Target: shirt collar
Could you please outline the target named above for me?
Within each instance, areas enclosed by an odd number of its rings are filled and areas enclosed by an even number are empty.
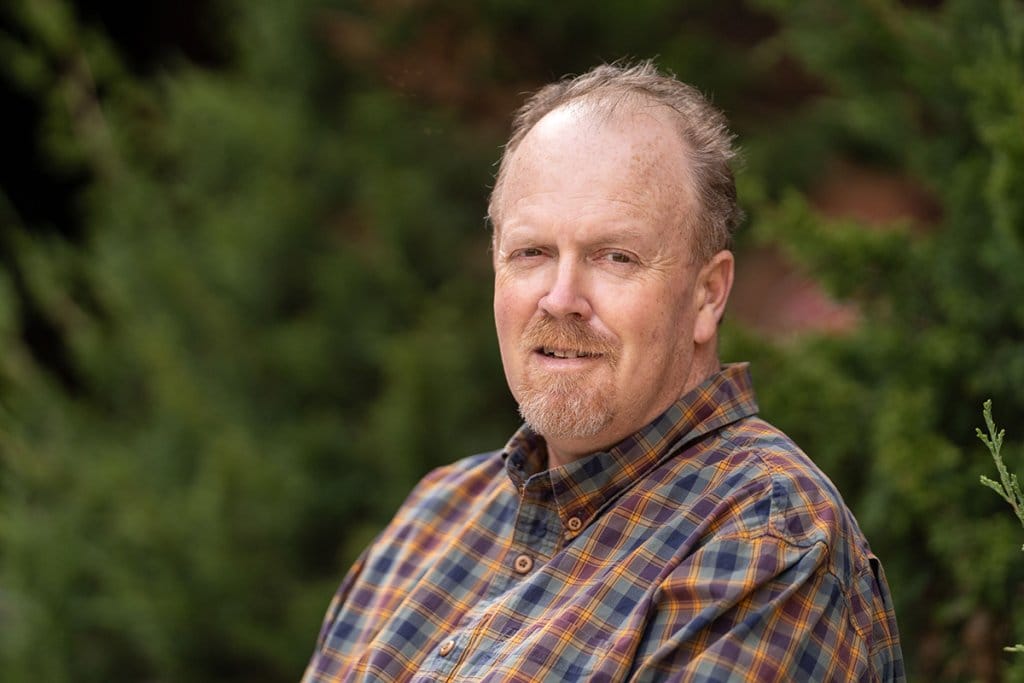
[[[586,526],[601,508],[663,461],[674,456],[695,440],[732,422],[756,414],[758,410],[747,363],[724,365],[720,371],[683,396],[651,423],[608,450],[593,454],[546,472],[546,452],[543,438],[524,425],[511,438],[502,453],[509,476],[519,490],[533,477],[548,477],[563,522],[577,516]]]

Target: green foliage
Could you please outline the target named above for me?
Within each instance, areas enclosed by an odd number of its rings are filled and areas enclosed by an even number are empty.
[[[998,482],[984,475],[980,476],[980,483],[996,492],[1011,506],[1017,518],[1024,527],[1024,496],[1021,492],[1017,476],[1008,471],[1001,456],[1001,451],[1005,430],[996,430],[991,411],[991,401],[987,400],[983,407],[983,417],[985,421],[988,433],[984,433],[980,428],[976,429],[977,436],[987,447],[994,461],[1000,478]]]
[[[984,475],[980,476],[980,483],[994,491],[1010,505],[1020,523],[1024,527],[1024,495],[1021,491],[1017,476],[1009,472],[1003,460],[1001,453],[1005,430],[997,430],[991,413],[991,400],[987,400],[983,406],[983,416],[987,430],[987,434],[980,429],[976,429],[976,434],[988,449],[996,467],[1000,478],[998,482]],[[1018,644],[1011,647],[1004,648],[1006,651],[1024,653],[1024,644]]]

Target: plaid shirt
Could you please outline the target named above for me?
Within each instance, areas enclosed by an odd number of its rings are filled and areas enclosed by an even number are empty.
[[[548,471],[543,440],[522,427],[502,451],[474,456],[430,473],[415,489],[384,532],[350,569],[330,607],[304,681],[782,681],[903,681],[904,675],[894,612],[882,569],[833,484],[785,435],[758,418],[746,365],[731,365],[688,394],[647,427],[613,448]]]

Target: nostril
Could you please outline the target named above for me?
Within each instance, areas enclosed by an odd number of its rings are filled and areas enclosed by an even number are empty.
[[[573,316],[582,319],[589,315],[590,311],[589,303],[585,294],[571,278],[567,277],[559,280],[539,302],[539,307],[554,318],[563,318]]]

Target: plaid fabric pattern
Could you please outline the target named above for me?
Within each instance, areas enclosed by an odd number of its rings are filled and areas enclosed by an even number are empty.
[[[651,424],[617,446],[553,470],[545,470],[544,440],[522,427],[502,451],[478,455],[432,472],[418,485],[387,528],[350,570],[330,606],[304,681],[702,681],[903,681],[904,674],[894,612],[882,569],[832,483],[786,436],[759,418],[746,365],[731,365],[685,396]]]

